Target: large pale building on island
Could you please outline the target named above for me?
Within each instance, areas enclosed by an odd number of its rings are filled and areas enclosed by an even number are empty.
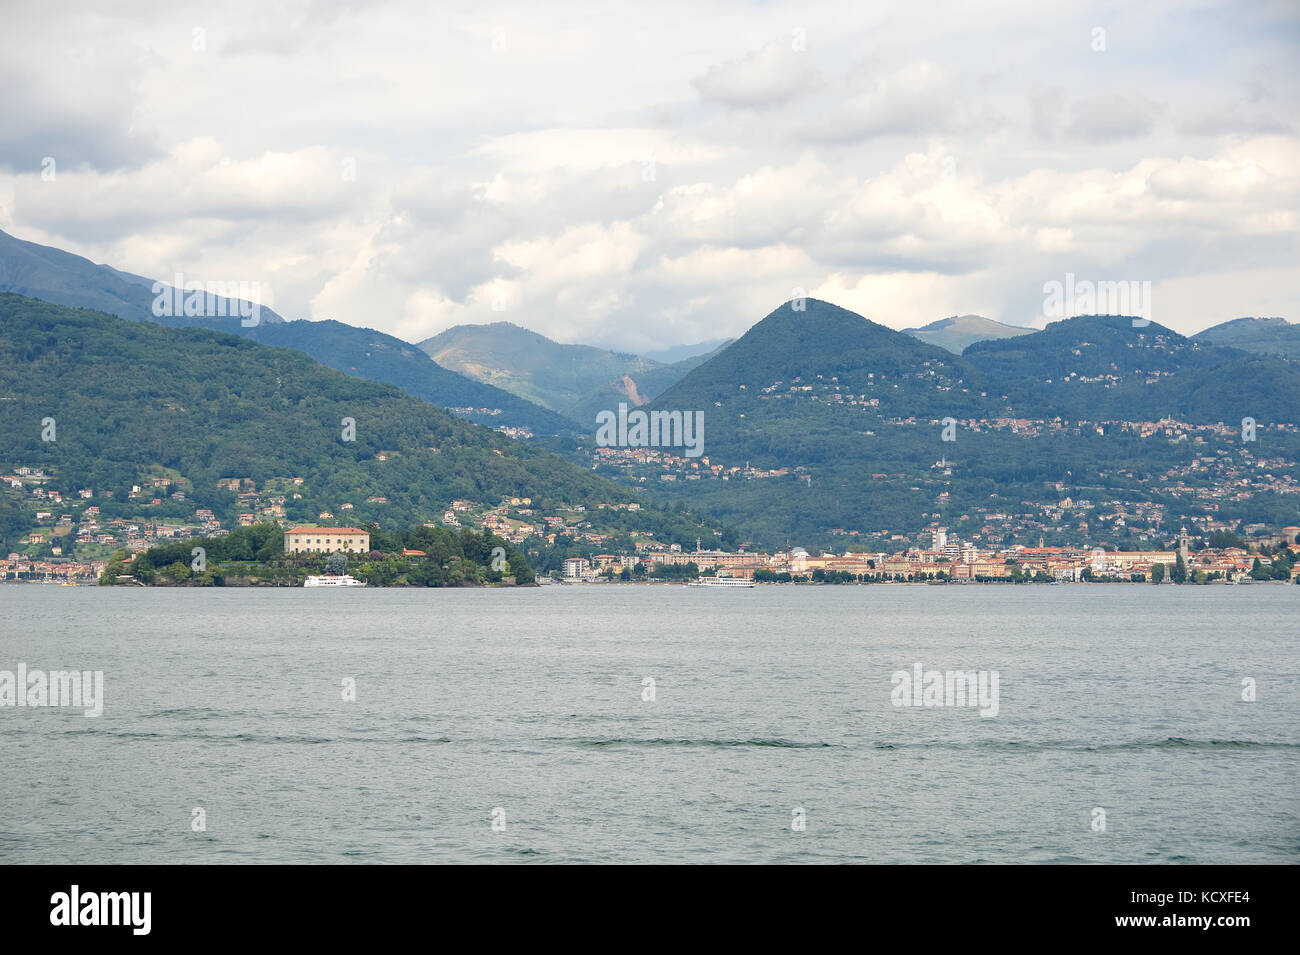
[[[355,528],[343,527],[297,527],[284,532],[284,549],[286,553],[365,553],[369,551],[369,532]]]

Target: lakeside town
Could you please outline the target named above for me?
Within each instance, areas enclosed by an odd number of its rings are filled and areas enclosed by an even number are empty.
[[[870,553],[856,552],[811,554],[799,546],[773,553],[687,549],[675,544],[663,550],[648,549],[634,554],[607,554],[563,558],[563,570],[552,575],[563,584],[709,577],[761,582],[995,582],[1073,582],[1106,581],[1198,583],[1241,583],[1268,580],[1300,581],[1300,527],[1289,527],[1266,539],[1274,549],[1270,554],[1240,547],[1208,548],[1193,552],[1184,533],[1173,550],[1115,551],[1093,548],[1016,546],[996,551],[982,550],[965,541],[946,542],[940,533],[931,549]],[[0,562],[0,580],[90,585],[98,582],[108,562],[53,558],[33,559],[13,552]],[[300,527],[286,530],[286,539],[310,533],[342,541],[362,533],[359,529],[338,527]],[[424,557],[421,551],[403,551],[403,557]],[[321,554],[334,552],[328,546],[317,548]],[[337,552],[352,552],[341,544]]]
[[[983,544],[936,525],[915,536],[892,535],[891,547],[871,550],[850,544],[844,551],[811,553],[797,545],[769,552],[742,545],[732,552],[658,541],[648,531],[600,532],[599,510],[622,511],[633,517],[641,506],[635,502],[599,504],[590,513],[584,505],[562,506],[543,514],[529,497],[511,497],[488,507],[466,500],[454,501],[426,526],[487,532],[520,547],[536,546],[566,549],[544,578],[573,583],[714,577],[770,582],[1095,581],[1230,583],[1296,579],[1300,557],[1300,526],[1269,528],[1259,524],[1237,527],[1212,522],[1139,550],[1097,545]],[[190,519],[107,517],[102,510],[113,502],[113,493],[83,489],[70,498],[45,487],[51,477],[39,468],[22,466],[0,478],[13,491],[23,490],[47,508],[36,512],[39,526],[22,538],[28,552],[10,552],[0,563],[0,580],[79,584],[98,583],[112,554],[123,550],[130,556],[160,545],[195,539],[224,537],[231,532],[209,508],[188,508],[185,489],[172,477],[154,476],[133,485],[127,499],[134,510],[185,511]],[[344,541],[350,528],[337,526],[334,511],[320,510],[317,521],[300,527],[285,515],[287,502],[304,498],[302,478],[274,479],[259,490],[250,478],[222,478],[217,484],[237,497],[234,528],[274,522],[284,530],[286,552],[296,532]],[[1058,516],[1090,502],[1065,500],[1056,506]],[[350,501],[338,506],[343,516],[358,511]],[[384,504],[382,497],[365,501],[371,510]]]
[[[962,422],[970,430],[1008,430],[1021,435],[1105,433],[1116,429],[1199,450],[1159,476],[1162,500],[1121,500],[1100,488],[1096,499],[1071,496],[1064,482],[1048,482],[1035,500],[992,499],[986,504],[954,513],[948,494],[955,466],[943,455],[921,475],[871,473],[864,480],[910,479],[934,494],[934,510],[920,514],[926,525],[915,529],[828,527],[823,537],[844,541],[809,551],[792,544],[766,552],[745,541],[728,551],[663,540],[636,518],[643,505],[635,501],[540,506],[529,497],[506,497],[495,504],[456,499],[427,516],[425,527],[468,528],[494,535],[528,553],[543,579],[580,582],[681,577],[689,573],[751,580],[1054,581],[1173,579],[1174,572],[1192,582],[1260,580],[1295,564],[1298,528],[1235,520],[1224,513],[1259,494],[1300,495],[1300,487],[1287,461],[1232,442],[1234,431],[1225,425],[1197,425],[1168,418],[1152,422],[1006,419]],[[323,502],[302,477],[284,476],[257,482],[245,475],[219,478],[215,488],[231,506],[196,506],[194,485],[177,472],[150,473],[119,490],[83,488],[71,494],[55,490],[55,475],[33,465],[18,465],[0,475],[0,492],[26,499],[36,522],[0,563],[0,580],[85,584],[98,581],[111,556],[197,538],[221,538],[235,528],[271,522],[286,530],[301,525],[330,530],[343,525],[382,526],[388,500],[382,496]],[[596,466],[623,471],[625,479],[745,481],[814,480],[804,465],[762,468],[677,455],[660,448],[598,448],[590,452]],[[871,397],[833,394],[827,400],[872,404]],[[882,426],[924,426],[926,421],[898,419]],[[1100,477],[1119,482],[1133,477],[1123,470]],[[804,396],[813,386],[795,381],[791,393]],[[1172,511],[1170,502],[1190,502],[1194,509]]]
[[[562,579],[566,582],[643,579],[648,576],[676,576],[670,568],[687,568],[687,576],[703,575],[760,582],[868,582],[992,582],[997,581],[1072,582],[1105,581],[1199,583],[1239,583],[1269,580],[1300,581],[1300,526],[1290,526],[1262,538],[1249,548],[1233,546],[1193,550],[1186,531],[1180,534],[1172,550],[1119,551],[1100,548],[1014,546],[995,550],[980,549],[968,541],[948,537],[945,528],[935,532],[931,547],[874,553],[856,552],[811,554],[799,546],[773,553],[682,549],[675,544],[666,551],[648,551],[633,555],[598,554],[591,558],[565,558]]]

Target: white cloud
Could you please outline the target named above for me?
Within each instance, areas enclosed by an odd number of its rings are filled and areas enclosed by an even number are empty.
[[[957,95],[944,71],[934,63],[922,61],[908,65],[890,74],[871,76],[866,89],[856,93],[849,91],[845,100],[807,125],[803,132],[809,139],[830,143],[849,142],[869,137],[895,135],[932,135],[945,130],[954,111],[954,100]]]
[[[38,0],[8,4],[1,48],[0,228],[145,275],[197,274],[260,282],[286,317],[335,318],[419,339],[457,322],[511,320],[557,338],[647,348],[738,334],[801,287],[899,328],[970,311],[1013,322],[1033,322],[1041,312],[1042,282],[1064,275],[1152,280],[1172,304],[1168,324],[1188,332],[1235,314],[1299,314],[1298,242],[1300,139],[1288,119],[1298,112],[1293,15],[1276,6],[1225,19],[1216,2],[1186,8],[945,4],[876,11],[840,2],[693,5],[675,0],[611,10],[590,0],[547,11],[522,3],[285,4],[266,11],[255,0],[140,2],[46,17]],[[1090,50],[1091,28],[1107,23],[1108,51]],[[57,180],[41,179],[40,159],[57,156]]]
[[[1102,142],[1144,136],[1152,132],[1162,107],[1138,92],[1112,92],[1079,99],[1071,105],[1072,117],[1068,132],[1072,138]]]
[[[806,49],[801,49],[792,36],[786,40],[770,42],[761,49],[735,60],[711,66],[706,73],[693,81],[702,100],[718,102],[730,107],[764,108],[782,105],[810,91],[820,83],[821,77]]]

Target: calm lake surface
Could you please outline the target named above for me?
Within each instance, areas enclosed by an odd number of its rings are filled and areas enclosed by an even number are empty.
[[[853,862],[926,863],[1300,863],[1300,586],[965,586],[761,587],[749,590],[597,585],[510,590],[111,589],[0,585],[0,668],[103,670],[104,715],[87,719],[80,709],[0,706],[0,863]],[[920,663],[927,669],[998,671],[998,716],[984,719],[977,708],[894,706],[892,675]],[[1243,678],[1256,680],[1256,702],[1243,702]],[[191,831],[195,807],[205,811],[206,832]],[[344,701],[343,680],[355,679],[356,701]],[[804,810],[805,831],[792,831],[795,808]]]

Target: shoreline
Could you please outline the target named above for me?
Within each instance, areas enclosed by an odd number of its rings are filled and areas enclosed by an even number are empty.
[[[1040,587],[1063,586],[1104,586],[1113,585],[1169,587],[1198,587],[1276,585],[1282,586],[1300,584],[1300,577],[1289,581],[1275,580],[1254,580],[1233,582],[1222,580],[1207,581],[1203,583],[1186,583],[1116,580],[1070,581],[955,580],[945,581],[906,581],[886,580],[831,583],[820,581],[753,581],[754,588],[771,587],[827,587],[832,588],[878,586],[1033,586]],[[693,581],[552,580],[546,581],[536,580],[528,583],[498,583],[464,584],[428,587],[410,584],[368,584],[363,588],[326,588],[333,589],[433,590],[458,590],[515,589],[588,586],[665,587],[687,587]],[[254,582],[213,585],[193,584],[147,584],[136,581],[123,581],[111,584],[102,584],[94,581],[68,582],[57,580],[17,580],[5,579],[0,585],[27,585],[90,588],[94,587],[134,589],[188,590],[235,589],[308,589],[302,583]]]

